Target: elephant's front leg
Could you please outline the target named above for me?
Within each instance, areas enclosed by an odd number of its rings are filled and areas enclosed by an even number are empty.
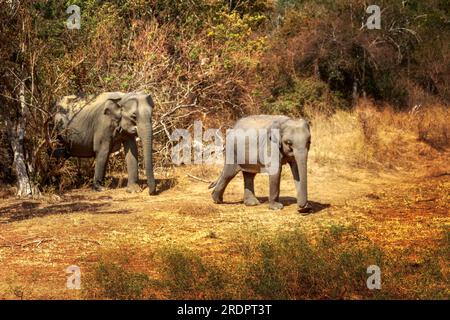
[[[279,203],[280,186],[281,172],[282,166],[280,165],[277,172],[271,175],[269,175],[269,208],[273,210],[279,210],[283,208],[283,204]]]
[[[256,174],[254,173],[247,172],[243,171],[244,183],[244,204],[248,206],[254,206],[260,204],[259,200],[256,197],[254,191],[254,179]]]
[[[105,174],[110,151],[110,145],[105,143],[100,146],[96,152],[96,159],[95,170],[93,188],[97,191],[104,191],[104,186],[103,188],[102,184]]]
[[[301,184],[300,177],[297,164],[294,160],[293,162],[289,162],[289,163],[294,180],[295,186],[297,193],[297,198],[298,198],[301,191]],[[311,210],[311,206],[307,203],[304,207],[299,207],[298,210],[302,215],[307,215],[309,214]]]
[[[123,142],[127,167],[128,176],[128,180],[127,187],[126,191],[130,193],[136,192],[140,192],[141,189],[138,183],[138,151],[136,141],[134,137],[131,137]]]

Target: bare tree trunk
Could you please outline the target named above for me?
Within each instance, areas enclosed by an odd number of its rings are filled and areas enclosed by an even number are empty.
[[[32,196],[35,192],[30,178],[30,174],[33,170],[32,163],[28,161],[26,151],[24,144],[24,140],[26,132],[27,120],[29,116],[29,112],[26,100],[25,68],[25,61],[22,61],[20,68],[20,77],[18,85],[19,89],[18,99],[20,104],[19,107],[18,117],[8,125],[8,132],[10,141],[14,156],[13,168],[16,174],[17,180],[17,196],[24,197]],[[23,38],[21,42],[21,53],[25,58],[26,52],[26,25],[25,21],[22,21],[22,34]]]
[[[25,83],[21,83],[19,96],[21,111],[20,117],[15,124],[11,123],[8,123],[8,132],[9,138],[14,155],[13,167],[17,177],[17,195],[23,197],[30,196],[33,194],[32,187],[27,168],[26,158],[25,155],[24,140],[26,124],[26,110],[27,112],[25,97]]]
[[[358,93],[358,84],[356,80],[353,81],[352,94],[352,99],[353,105],[356,105],[358,101],[359,96]]]
[[[319,63],[319,59],[317,58],[315,58],[313,64],[313,72],[315,79],[320,79],[320,74]]]

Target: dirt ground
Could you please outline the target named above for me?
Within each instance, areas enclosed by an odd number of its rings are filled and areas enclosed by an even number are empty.
[[[165,172],[159,169],[156,173],[160,181],[160,195],[150,196],[146,193],[130,194],[120,187],[97,193],[89,189],[72,190],[60,196],[48,196],[38,200],[21,200],[10,196],[0,200],[0,299],[82,299],[80,291],[66,289],[66,268],[71,265],[79,266],[82,272],[96,261],[99,253],[107,250],[131,247],[146,251],[166,245],[180,245],[197,250],[207,256],[228,255],[230,246],[240,234],[281,232],[298,228],[313,234],[333,225],[354,225],[365,232],[376,244],[389,250],[413,246],[425,250],[434,244],[441,231],[450,227],[449,210],[450,170],[449,153],[443,153],[441,158],[424,159],[414,167],[382,170],[320,165],[312,162],[309,167],[309,197],[315,210],[311,215],[301,216],[296,211],[294,185],[287,167],[283,172],[281,201],[286,207],[280,211],[270,211],[266,202],[253,208],[242,205],[243,178],[239,174],[230,184],[225,195],[225,204],[217,205],[212,202],[207,183],[191,178],[187,174],[213,181],[221,168],[189,166]],[[267,201],[268,188],[267,177],[259,174],[255,183],[257,196],[263,201]]]

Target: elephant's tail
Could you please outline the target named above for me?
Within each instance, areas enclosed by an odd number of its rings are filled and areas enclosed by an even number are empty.
[[[222,171],[219,177],[218,177],[216,181],[212,182],[208,187],[208,189],[214,188],[217,184],[221,177],[223,173]]]
[[[211,183],[208,187],[208,189],[214,188],[217,184],[218,182],[221,178],[223,174],[223,170],[220,175],[217,179],[217,180]]]
[[[211,183],[208,187],[208,189],[214,188],[216,185],[218,181],[218,178],[217,180]]]

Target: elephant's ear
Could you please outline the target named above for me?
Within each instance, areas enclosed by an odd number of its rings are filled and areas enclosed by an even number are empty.
[[[311,123],[310,119],[306,118],[302,118],[306,123],[308,129],[309,131],[311,127]]]
[[[145,97],[145,100],[150,107],[151,108],[153,109],[155,105],[154,104],[153,98],[152,98],[151,94],[147,94]]]
[[[274,121],[273,121],[268,128],[268,134],[269,140],[275,143],[277,143],[281,148],[281,140],[283,129],[285,124],[288,119],[278,119]]]
[[[121,107],[119,104],[120,98],[113,98],[106,100],[106,101],[104,105],[104,114],[107,115],[111,116],[120,117],[121,111]]]
[[[128,101],[133,101],[137,103],[138,109],[138,118],[142,119],[146,119],[149,121],[151,121],[153,111],[154,103],[151,95],[149,94],[142,94],[131,99]]]

